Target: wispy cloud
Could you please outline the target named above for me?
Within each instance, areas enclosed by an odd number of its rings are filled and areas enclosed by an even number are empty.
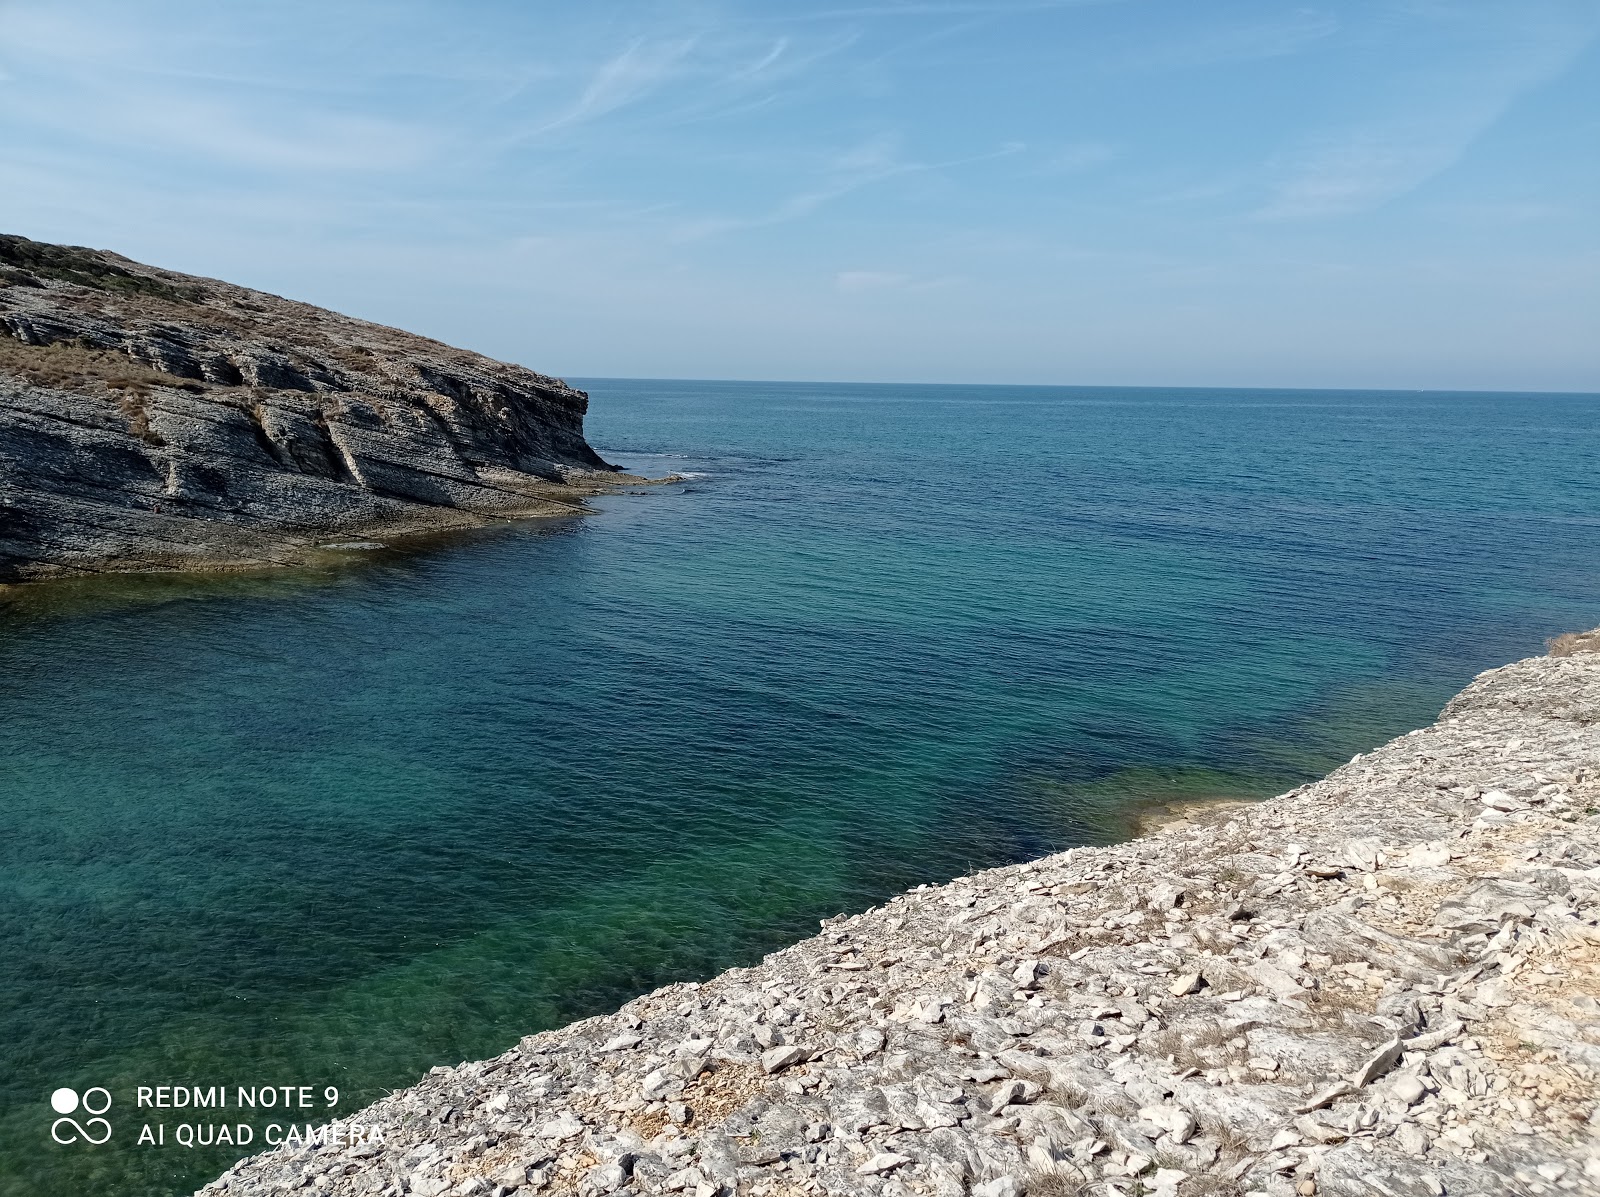
[[[74,20],[75,14],[16,4],[4,11],[6,37],[0,52],[20,78],[41,84],[20,88],[9,103],[6,118],[36,130],[52,128],[64,136],[96,139],[108,145],[139,148],[145,155],[179,157],[191,170],[207,165],[226,165],[267,172],[387,171],[415,167],[431,155],[443,139],[430,123],[371,114],[329,102],[327,92],[290,98],[291,89],[276,83],[263,96],[260,83],[218,72],[211,75],[163,65],[227,60],[215,35],[200,29],[170,30],[160,37],[135,22]]]
[[[1065,9],[1124,2],[1126,0],[988,0],[949,0],[945,2],[925,2],[921,0],[901,4],[882,4],[837,8],[817,8],[789,14],[787,19],[797,21],[818,21],[857,18],[906,18],[959,15],[1000,15]]]
[[[1562,75],[1594,40],[1600,27],[1600,11],[1594,4],[1537,3],[1479,6],[1470,14],[1432,4],[1412,4],[1407,11],[1424,35],[1470,37],[1470,45],[1448,56],[1447,64],[1414,69],[1383,97],[1388,107],[1342,129],[1326,131],[1311,138],[1281,166],[1269,200],[1256,214],[1264,220],[1290,220],[1365,212],[1412,191],[1448,169],[1529,90]]]
[[[676,230],[674,239],[685,242],[700,240],[728,232],[773,226],[808,216],[826,204],[867,187],[898,177],[937,171],[952,170],[1021,153],[1027,148],[1022,142],[1008,142],[992,152],[936,162],[905,161],[897,155],[895,138],[880,135],[836,156],[821,173],[818,183],[786,198],[760,214],[742,217],[710,217],[685,223]]]
[[[679,38],[652,42],[640,37],[619,53],[603,62],[595,69],[578,97],[564,110],[528,131],[526,136],[532,137],[582,124],[614,112],[651,94],[674,76],[695,45],[695,38]]]
[[[1170,32],[1128,53],[1118,64],[1131,70],[1160,71],[1262,60],[1296,54],[1338,33],[1342,24],[1334,14],[1304,7],[1263,20],[1212,27],[1208,25]]]
[[[787,37],[779,37],[768,51],[746,66],[736,69],[729,77],[729,82],[737,83],[761,78],[765,71],[779,62],[791,45],[791,39]]]
[[[465,21],[450,0],[281,0],[266,5],[185,0],[0,0],[0,228],[87,244],[309,298],[549,367],[599,373],[849,371],[926,374],[932,354],[960,375],[1079,379],[1096,353],[1105,378],[1139,376],[1159,356],[1176,378],[1189,361],[1260,363],[1262,341],[1311,345],[1336,328],[1388,334],[1425,309],[1439,331],[1407,337],[1407,351],[1448,363],[1469,325],[1491,342],[1508,309],[1526,326],[1568,328],[1594,307],[1595,181],[1580,159],[1600,0],[1240,0],[1224,5],[1154,5],[1112,0],[618,0],[598,6],[485,1]],[[1569,376],[1594,359],[1593,337],[1561,334]],[[1496,123],[1527,136],[1494,139],[1494,157],[1470,153]],[[1546,366],[1507,333],[1504,360]],[[1432,179],[1419,204],[1374,211]],[[1309,228],[1306,221],[1352,212],[1373,215]],[[1468,272],[1498,284],[1461,288]],[[1573,67],[1570,85],[1540,87]]]

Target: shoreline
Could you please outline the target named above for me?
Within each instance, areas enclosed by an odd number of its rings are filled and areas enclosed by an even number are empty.
[[[1600,1192],[1600,652],[1525,659],[1478,676],[1429,727],[1408,733],[1305,786],[1196,821],[1177,811],[1156,833],[1109,847],[1088,847],[912,890],[859,915],[824,919],[821,934],[706,982],[668,986],[604,1015],[530,1037],[498,1058],[443,1068],[334,1126],[377,1128],[383,1142],[283,1148],[241,1161],[201,1193],[506,1197],[510,1194],[858,1194],[1013,1197],[1065,1194],[1424,1194]]]
[[[598,474],[560,483],[539,479],[519,490],[505,489],[506,503],[493,509],[443,506],[417,509],[395,519],[357,521],[320,530],[286,526],[280,529],[247,528],[222,521],[173,516],[168,523],[199,526],[207,538],[205,553],[174,554],[169,557],[117,558],[100,560],[82,567],[54,566],[0,580],[0,593],[54,583],[104,578],[169,575],[240,575],[333,564],[353,553],[375,549],[423,550],[430,538],[491,528],[498,524],[595,515],[583,500],[625,492],[630,487],[665,485],[683,480],[678,474],[656,479],[624,473]]]

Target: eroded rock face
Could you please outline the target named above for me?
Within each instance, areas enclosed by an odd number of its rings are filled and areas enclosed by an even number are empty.
[[[583,439],[586,396],[558,380],[416,336],[244,288],[147,267],[109,253],[0,237],[0,581],[107,570],[187,568],[293,561],[328,535],[373,534],[470,524],[488,516],[560,513],[613,472]]]
[[[1600,654],[1532,659],[1481,675],[1431,727],[1402,737],[1315,783],[1256,806],[1218,810],[1121,846],[1083,849],[914,890],[862,915],[824,920],[822,935],[705,983],[666,987],[607,1015],[533,1037],[496,1059],[445,1068],[342,1122],[329,1145],[287,1147],[244,1161],[201,1192],[241,1197],[302,1192],[346,1196],[387,1194],[856,1194],[1018,1197],[1066,1194],[1485,1195],[1600,1192]]]

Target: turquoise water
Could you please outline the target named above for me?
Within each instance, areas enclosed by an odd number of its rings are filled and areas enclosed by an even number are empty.
[[[589,437],[612,461],[688,481],[596,501],[597,513],[361,555],[328,569],[249,577],[118,579],[13,590],[0,603],[0,1193],[182,1193],[227,1164],[235,1153],[137,1145],[136,1085],[335,1085],[345,1112],[439,1063],[480,1056],[658,985],[750,962],[841,910],[861,909],[908,884],[1126,833],[1131,811],[1167,797],[1276,792],[1423,721],[1479,669],[1537,651],[1546,635],[1600,623],[1600,397],[855,386],[593,380]],[[52,1144],[47,1094],[60,1085],[109,1089],[115,1133],[106,1147]]]

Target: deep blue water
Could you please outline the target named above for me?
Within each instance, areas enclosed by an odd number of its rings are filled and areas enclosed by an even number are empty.
[[[14,589],[0,603],[0,1192],[134,1196],[188,1191],[233,1155],[137,1146],[136,1084],[336,1084],[344,1112],[438,1064],[501,1051],[523,1034],[609,1007],[633,993],[753,960],[840,910],[861,909],[908,885],[1125,832],[1139,804],[1175,797],[1276,792],[1420,723],[1480,669],[1538,651],[1545,636],[1600,623],[1600,397],[593,381],[589,437],[611,461],[688,481],[598,500],[595,513],[359,555],[340,566],[257,577],[120,579]],[[115,1133],[107,1147],[53,1146],[47,1094],[59,1085],[108,1087]]]

